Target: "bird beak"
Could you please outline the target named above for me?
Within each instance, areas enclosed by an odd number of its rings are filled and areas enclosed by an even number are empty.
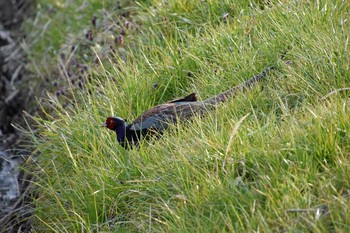
[[[107,124],[105,122],[101,124],[101,127],[107,127]]]

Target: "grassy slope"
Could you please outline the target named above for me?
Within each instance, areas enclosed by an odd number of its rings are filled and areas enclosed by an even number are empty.
[[[350,231],[349,197],[350,185],[349,90],[338,90],[350,86],[348,45],[350,4],[345,1],[320,1],[316,4],[304,1],[270,5],[249,4],[244,1],[153,1],[131,4],[140,33],[125,38],[124,47],[118,49],[114,56],[107,55],[100,66],[94,66],[90,72],[92,84],[85,86],[92,94],[79,93],[74,96],[78,103],[64,108],[56,98],[51,98],[56,110],[42,118],[36,118],[41,130],[33,140],[40,155],[37,159],[39,167],[37,182],[40,197],[38,201],[34,228],[38,231],[49,228],[56,231],[131,231],[204,232],[302,231],[325,232],[331,230]],[[277,65],[279,70],[271,74],[269,80],[246,94],[240,95],[202,119],[195,119],[189,124],[177,125],[156,142],[142,144],[138,150],[126,151],[118,146],[113,133],[98,126],[109,115],[120,115],[128,119],[132,119],[151,106],[194,91],[204,98],[220,92],[252,76],[271,64]],[[38,67],[56,62],[48,58],[59,51],[60,43],[66,43],[64,36],[56,45],[48,43],[59,31],[71,30],[69,39],[84,37],[77,32],[90,24],[89,18],[97,12],[96,8],[106,8],[107,14],[113,11],[113,4],[98,5],[80,12],[68,11],[81,3],[75,1],[55,8],[52,18],[53,23],[35,45],[37,50],[51,47],[44,64],[32,53]],[[87,16],[87,21],[76,21],[80,14]],[[63,18],[68,21],[61,25],[55,21]],[[284,62],[279,58],[286,52]],[[287,59],[293,64],[284,65]],[[221,17],[228,12],[228,19]]]

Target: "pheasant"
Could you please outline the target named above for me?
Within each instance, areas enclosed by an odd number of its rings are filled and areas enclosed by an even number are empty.
[[[239,90],[243,92],[255,85],[258,82],[265,78],[268,72],[274,69],[274,67],[267,67],[262,72],[241,84],[234,87],[222,93],[202,101],[198,101],[195,93],[192,93],[185,97],[173,100],[156,106],[142,113],[133,123],[129,124],[122,117],[108,117],[101,127],[107,127],[107,128],[116,132],[117,140],[121,146],[127,149],[138,145],[140,140],[152,135],[159,135],[168,128],[169,124],[173,124],[179,122],[190,119],[192,116],[197,115],[201,116],[221,103],[227,101],[227,99],[236,95]]]

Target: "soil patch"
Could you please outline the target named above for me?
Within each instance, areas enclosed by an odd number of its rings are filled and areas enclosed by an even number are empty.
[[[33,96],[28,81],[26,67],[26,57],[20,45],[25,36],[21,28],[21,24],[24,18],[29,16],[30,8],[34,2],[33,0],[0,0],[0,232],[28,232],[30,228],[29,218],[31,210],[25,199],[25,194],[28,189],[28,175],[19,169],[19,167],[31,153],[24,149],[23,137],[12,125],[20,125],[23,120],[22,114],[24,110],[29,111],[29,104]]]

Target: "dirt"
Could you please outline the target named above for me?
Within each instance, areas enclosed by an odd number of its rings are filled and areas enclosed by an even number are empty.
[[[23,172],[20,167],[31,153],[24,147],[23,135],[13,125],[23,125],[23,117],[22,115],[24,110],[30,111],[29,104],[34,97],[29,88],[26,67],[26,59],[25,54],[20,45],[25,36],[21,26],[23,19],[29,15],[34,0],[0,0],[0,232],[28,232],[30,229],[30,218],[32,209],[29,202],[26,194],[29,189],[29,175]]]

